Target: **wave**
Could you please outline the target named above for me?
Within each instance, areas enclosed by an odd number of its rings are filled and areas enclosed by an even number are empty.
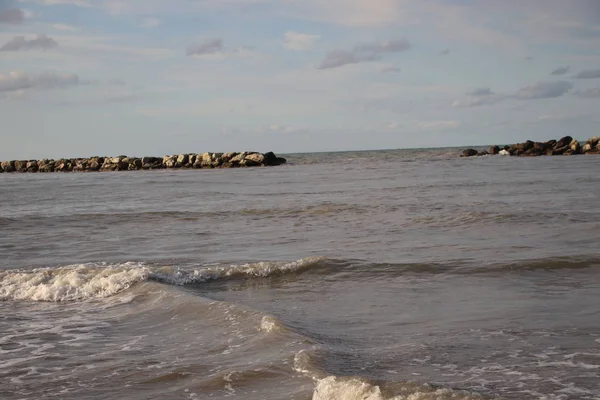
[[[211,281],[271,277],[304,272],[310,270],[319,270],[325,273],[337,273],[339,279],[362,279],[366,277],[391,277],[403,275],[467,275],[516,273],[534,271],[550,271],[600,268],[600,256],[578,256],[576,257],[553,257],[529,260],[480,263],[463,260],[452,260],[442,263],[372,263],[354,260],[339,260],[323,257],[311,257],[289,262],[261,262],[241,264],[192,267],[188,266],[164,266],[131,262],[119,264],[95,263],[58,267],[9,270],[0,271],[0,301],[19,300],[54,302],[79,301],[109,297],[121,292],[140,282],[151,281],[178,286],[207,283]]]
[[[319,355],[308,350],[302,350],[295,355],[294,362],[294,370],[313,379],[315,384],[312,400],[452,400],[481,400],[485,398],[479,394],[471,392],[446,388],[435,387],[426,383],[413,382],[409,381],[387,382],[383,381],[377,382],[359,376],[341,377],[328,374],[320,368]]]
[[[109,297],[130,288],[134,284],[149,280],[180,286],[195,283],[202,283],[215,280],[251,277],[266,277],[299,272],[322,265],[325,259],[321,257],[313,257],[291,262],[262,262],[237,265],[204,267],[190,269],[162,266],[152,266],[141,263],[108,264],[102,263],[84,264],[52,268],[41,268],[26,270],[10,270],[0,271],[0,301],[15,300],[22,300],[54,302],[79,301]]]
[[[195,221],[210,218],[230,218],[247,217],[276,218],[296,218],[300,216],[325,216],[346,213],[367,213],[371,207],[352,204],[329,202],[322,203],[297,207],[279,208],[244,208],[236,210],[210,211],[180,211],[176,210],[166,211],[118,211],[112,210],[105,213],[92,213],[45,215],[32,214],[19,216],[0,216],[0,224],[7,225],[16,224],[21,227],[25,224],[45,224],[68,223],[81,224],[85,223],[100,222],[108,224],[129,224],[133,222],[154,223],[161,220],[178,221]]]

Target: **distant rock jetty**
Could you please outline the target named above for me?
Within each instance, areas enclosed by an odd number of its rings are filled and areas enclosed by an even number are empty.
[[[263,153],[251,152],[215,153],[169,155],[164,157],[144,157],[140,158],[123,156],[113,157],[97,157],[53,160],[49,159],[20,161],[5,161],[0,163],[0,173],[7,172],[29,172],[33,173],[66,172],[93,172],[147,170],[162,169],[202,169],[248,167],[275,166],[286,163],[286,158],[278,157],[272,152]]]
[[[496,145],[491,147],[488,151],[478,151],[472,148],[464,150],[460,157],[467,157],[491,155],[529,156],[546,156],[563,155],[567,156],[571,155],[590,154],[600,154],[600,137],[592,137],[583,145],[578,141],[569,136],[565,136],[559,140],[552,140],[545,142],[534,142],[529,140],[525,142],[501,147]]]

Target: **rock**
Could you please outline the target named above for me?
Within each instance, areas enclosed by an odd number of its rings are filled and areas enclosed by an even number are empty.
[[[557,141],[553,139],[551,140],[550,140],[546,142],[545,143],[547,149],[555,147],[555,146],[557,142]]]
[[[142,169],[143,163],[142,165],[142,160],[138,158],[132,158],[134,159],[130,159],[128,165],[128,170],[138,170]]]
[[[33,160],[34,161],[29,161],[26,165],[26,171],[29,172],[38,172],[39,167],[37,161]]]
[[[39,167],[38,172],[42,172],[46,173],[50,172],[54,172],[55,167],[55,163],[54,160],[43,160],[39,162]]]
[[[491,147],[490,146],[489,153],[492,155],[497,155],[500,151],[500,147],[496,145]]]
[[[165,156],[163,159],[163,164],[165,168],[175,168],[177,163],[177,160],[178,156]]]
[[[0,165],[5,172],[14,172],[15,170],[15,165],[14,161],[3,161],[5,162],[1,162]]]
[[[572,150],[573,154],[579,154],[581,151],[581,147],[578,141],[573,139],[569,145],[570,150]]]
[[[27,162],[29,161],[24,161],[18,160],[14,162],[14,167],[17,172],[26,172],[27,170]]]
[[[591,148],[597,147],[600,143],[600,137],[598,136],[587,139],[589,140],[586,142],[591,145]]]
[[[591,143],[586,143],[582,148],[582,152],[586,153],[592,150],[593,147],[592,147]]]
[[[473,149],[466,149],[465,151],[464,149],[462,156],[464,157],[468,157],[477,156],[478,154],[477,150]]]
[[[562,138],[557,142],[553,146],[555,149],[564,147],[569,145],[573,140],[574,139],[570,136],[566,136]]]
[[[249,161],[256,164],[257,166],[262,165],[263,165],[265,160],[265,156],[259,153],[251,153],[253,154],[248,154],[245,159],[247,161]]]
[[[188,163],[189,159],[189,155],[187,154],[182,154],[177,157],[177,163],[178,163],[183,166],[184,165]]]
[[[276,166],[284,164],[288,163],[287,162],[287,160],[285,158],[281,157],[276,157],[276,161],[275,164]]]

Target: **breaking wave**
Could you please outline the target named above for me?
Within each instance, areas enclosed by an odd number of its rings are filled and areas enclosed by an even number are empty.
[[[291,262],[263,262],[238,265],[206,267],[190,269],[182,269],[175,267],[161,267],[149,266],[142,263],[127,263],[114,265],[106,264],[85,264],[61,267],[0,271],[0,301],[15,300],[44,301],[50,302],[79,301],[109,297],[125,290],[137,283],[150,280],[176,285],[184,285],[194,283],[201,283],[215,280],[251,277],[267,277],[275,275],[298,272],[321,265],[324,258],[314,257]]]

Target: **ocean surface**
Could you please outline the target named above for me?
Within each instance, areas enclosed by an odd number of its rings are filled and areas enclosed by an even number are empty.
[[[458,159],[459,149],[442,149],[288,155],[288,165],[273,168],[53,174],[0,174],[0,399],[304,399],[308,400],[591,399],[600,399],[600,156],[516,158],[497,156]]]

